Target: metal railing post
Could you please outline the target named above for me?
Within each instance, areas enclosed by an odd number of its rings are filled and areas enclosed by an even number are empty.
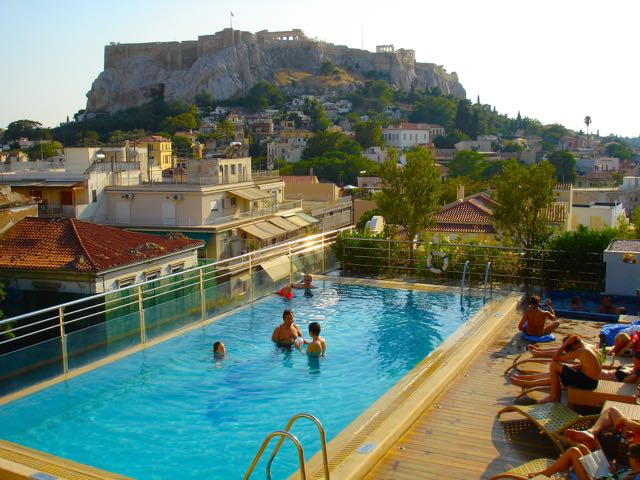
[[[249,253],[249,269],[248,267],[249,275],[249,292],[250,302],[253,302],[254,298],[253,277],[253,273],[252,268],[253,270],[252,261],[252,255],[253,254]]]
[[[138,309],[140,325],[140,340],[141,344],[146,344],[146,335],[145,316],[144,312],[142,290],[142,286],[137,286],[138,305]]]
[[[199,287],[201,299],[200,298],[201,310],[201,319],[203,322],[206,318],[206,304],[205,295],[204,282],[203,267],[199,271]]]
[[[292,252],[291,245],[289,245],[288,250],[288,254],[290,266],[289,285],[293,283],[293,269]]]
[[[65,331],[64,324],[63,307],[59,307],[58,312],[60,332],[61,344],[61,348],[63,367],[63,372],[67,373],[69,369],[68,366],[68,356],[66,336]]]
[[[387,243],[388,245],[387,249],[388,259],[388,269],[391,270],[391,240],[389,239],[387,239]]]
[[[322,274],[324,275],[326,272],[326,264],[325,239],[325,235],[324,231],[323,231],[321,243],[322,253]]]

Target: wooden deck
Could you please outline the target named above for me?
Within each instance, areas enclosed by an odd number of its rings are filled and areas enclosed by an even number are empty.
[[[540,457],[555,457],[559,454],[550,440],[540,434],[527,422],[516,420],[501,423],[495,415],[501,407],[512,404],[520,389],[507,382],[503,373],[517,355],[527,346],[518,338],[515,320],[513,326],[505,331],[489,346],[478,354],[473,362],[421,417],[387,453],[367,475],[366,479],[395,479],[399,480],[420,479],[484,479],[532,459]],[[600,324],[591,322],[564,320],[555,335],[559,339],[569,333],[579,333],[587,340],[596,342]]]

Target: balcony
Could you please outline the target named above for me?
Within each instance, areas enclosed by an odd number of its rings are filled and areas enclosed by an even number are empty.
[[[302,209],[302,201],[295,201],[271,206],[267,208],[256,210],[242,212],[231,215],[219,217],[209,223],[213,225],[219,225],[244,220],[248,220],[274,214],[278,212],[295,209]]]

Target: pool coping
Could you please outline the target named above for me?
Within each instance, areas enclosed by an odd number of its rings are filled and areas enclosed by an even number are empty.
[[[518,306],[523,297],[522,292],[505,293],[502,299],[492,301],[482,308],[468,321],[459,328],[364,412],[360,415],[327,444],[330,474],[333,480],[362,479],[377,463],[403,434],[436,399],[465,367],[466,363],[491,339],[493,335],[508,322],[512,322]],[[451,286],[446,287],[422,284],[409,284],[392,280],[352,279],[340,279],[338,283],[360,284],[369,286],[427,291],[451,291]],[[307,478],[313,480],[325,479],[321,452],[319,451],[305,463]],[[300,479],[299,470],[288,478],[289,480]]]

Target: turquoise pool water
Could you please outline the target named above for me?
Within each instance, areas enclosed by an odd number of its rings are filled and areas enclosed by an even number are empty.
[[[298,291],[291,302],[273,295],[216,322],[199,328],[81,376],[0,407],[1,438],[137,479],[241,479],[265,436],[271,431],[283,428],[289,418],[297,412],[309,412],[323,421],[329,439],[336,435],[437,346],[482,305],[482,299],[469,297],[462,308],[458,294],[385,289],[321,282],[310,298]],[[327,356],[318,359],[276,348],[269,339],[273,330],[281,321],[283,308],[291,308],[307,339],[307,323],[318,321],[328,345]],[[274,461],[273,478],[285,478],[298,468],[294,448],[286,446]],[[292,430],[304,444],[307,460],[320,446],[313,425],[301,421]],[[215,340],[225,341],[228,357],[215,362],[210,349]],[[254,473],[256,479],[264,476],[264,461]]]

